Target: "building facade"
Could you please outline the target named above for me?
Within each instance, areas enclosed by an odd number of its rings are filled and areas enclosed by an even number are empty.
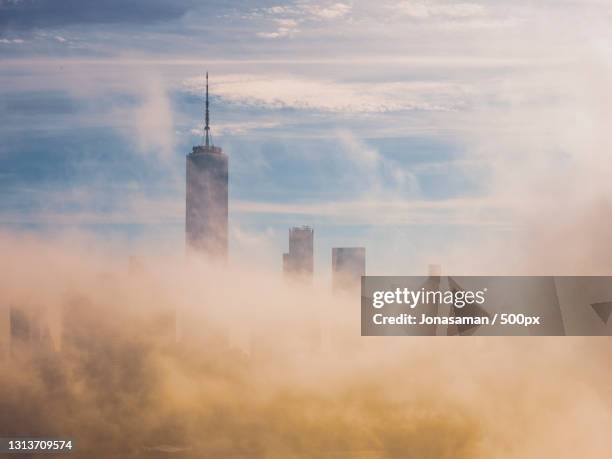
[[[283,254],[283,271],[285,275],[294,276],[305,278],[312,278],[314,270],[314,230],[308,226],[302,226],[289,229],[289,251]]]
[[[360,287],[361,277],[366,275],[366,252],[364,247],[337,247],[332,249],[332,285],[334,290],[350,289]]]

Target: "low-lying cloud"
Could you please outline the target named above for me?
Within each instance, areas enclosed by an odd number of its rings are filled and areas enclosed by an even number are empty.
[[[5,331],[7,307],[50,318],[50,341],[13,339],[9,356],[2,354],[0,378],[0,427],[5,435],[65,436],[75,439],[76,457],[147,457],[163,451],[189,458],[209,455],[268,458],[273,457],[472,458],[572,458],[579,454],[605,458],[608,444],[600,441],[612,427],[612,401],[607,387],[612,371],[609,361],[610,346],[605,338],[497,338],[365,338],[359,337],[357,296],[332,296],[328,285],[303,286],[282,281],[278,272],[267,272],[242,261],[222,270],[193,260],[154,255],[128,265],[125,254],[91,238],[45,238],[1,234],[3,281],[0,288],[0,330]]]

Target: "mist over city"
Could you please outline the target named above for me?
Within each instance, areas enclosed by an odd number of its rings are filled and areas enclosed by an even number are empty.
[[[612,121],[612,5],[597,0],[552,2],[352,1],[100,1],[0,0],[0,438],[69,438],[75,442],[71,457],[96,458],[540,458],[609,457],[608,433],[612,427],[611,344],[607,336],[384,336],[361,336],[362,276],[612,276],[612,199],[609,125]],[[609,311],[597,312],[607,326]]]

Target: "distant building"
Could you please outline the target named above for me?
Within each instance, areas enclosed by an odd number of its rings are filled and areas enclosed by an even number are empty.
[[[8,306],[0,305],[0,362],[4,359],[8,358],[10,349],[10,309]]]
[[[40,331],[38,325],[37,317],[32,314],[32,312],[23,308],[11,307],[9,311],[10,334],[12,346],[18,343],[20,344],[28,344],[39,339],[40,335]]]
[[[21,353],[28,352],[35,350],[54,350],[55,346],[51,334],[50,326],[47,315],[43,313],[40,308],[11,306],[8,310],[8,342],[10,353],[13,357],[18,357]]]
[[[286,275],[302,277],[308,278],[312,278],[314,267],[313,246],[314,230],[308,226],[302,226],[289,229],[289,251],[283,254],[283,271]]]
[[[365,276],[366,272],[366,252],[364,247],[339,247],[337,248],[332,248],[332,285],[334,290],[358,288],[360,286],[361,276]]]
[[[208,75],[206,73],[205,138],[204,145],[194,146],[191,153],[187,154],[186,165],[186,242],[187,250],[199,253],[219,259],[227,258],[228,248],[228,158],[220,148],[212,145],[209,122]]]

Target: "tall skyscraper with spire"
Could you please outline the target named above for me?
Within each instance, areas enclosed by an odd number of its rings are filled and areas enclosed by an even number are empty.
[[[222,149],[213,145],[210,129],[208,83],[208,71],[206,77],[204,144],[195,146],[186,158],[186,247],[189,252],[195,252],[213,259],[226,259],[228,252],[228,156],[223,153]]]

